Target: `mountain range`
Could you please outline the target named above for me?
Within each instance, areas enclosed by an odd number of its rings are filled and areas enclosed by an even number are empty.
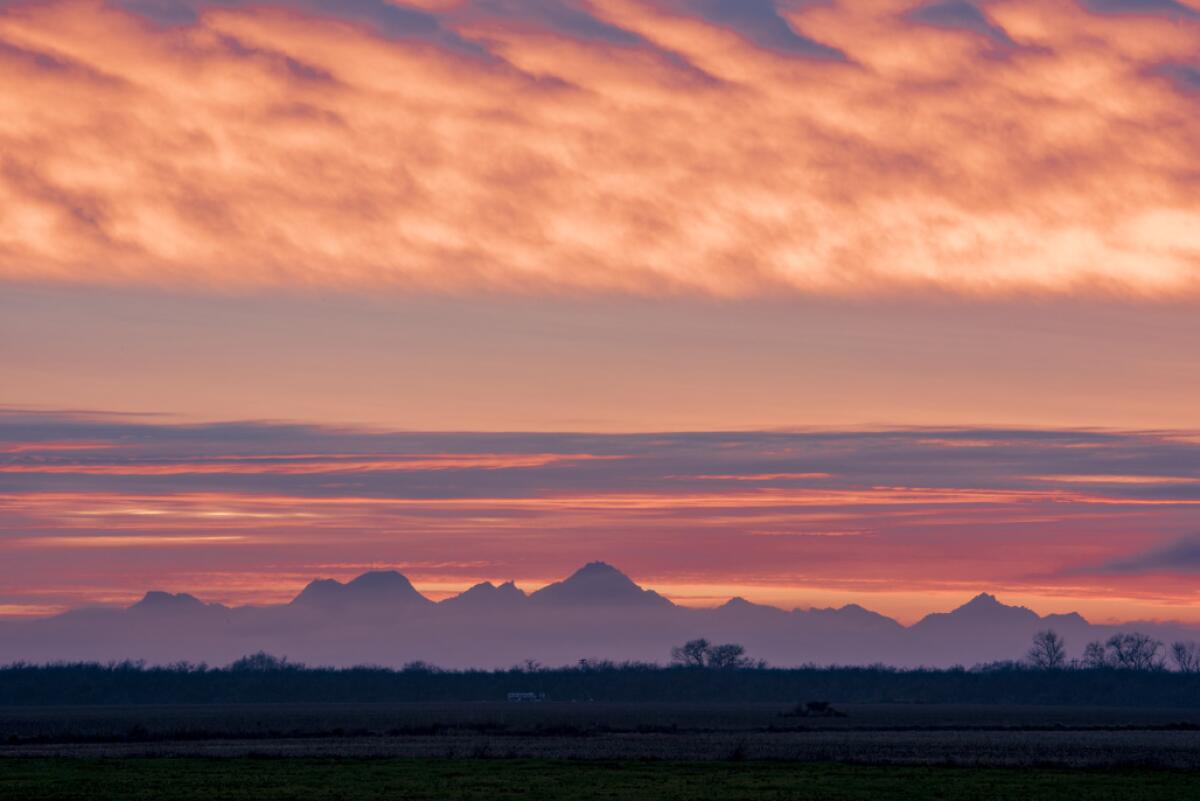
[[[310,582],[289,604],[233,607],[203,601],[191,595],[152,591],[128,608],[82,608],[48,619],[0,622],[0,662],[144,659],[151,664],[184,661],[222,664],[259,649],[311,664],[335,665],[376,664],[396,666],[419,660],[447,667],[501,667],[532,659],[548,664],[570,664],[582,658],[666,662],[672,646],[697,637],[745,645],[749,654],[775,665],[884,663],[901,667],[967,665],[1022,657],[1036,631],[1051,628],[1066,638],[1070,654],[1079,656],[1088,641],[1104,639],[1119,630],[1140,630],[1164,640],[1200,639],[1200,630],[1176,624],[1133,623],[1120,627],[1093,625],[1077,613],[1041,616],[1026,607],[1006,605],[986,592],[950,612],[931,613],[910,627],[853,603],[838,608],[785,610],[735,598],[714,609],[680,607],[604,562],[592,562],[565,579],[528,594],[513,583],[483,583],[437,603],[425,597],[399,571],[371,571],[345,583],[327,578]]]

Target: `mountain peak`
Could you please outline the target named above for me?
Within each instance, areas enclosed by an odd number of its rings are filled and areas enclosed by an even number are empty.
[[[965,604],[958,608],[992,608],[1004,606],[994,595],[985,592],[981,592]]]
[[[349,582],[344,586],[367,589],[402,588],[413,588],[410,580],[402,574],[394,570],[386,571],[372,571],[364,573]]]
[[[603,561],[595,561],[586,564],[573,573],[568,580],[576,578],[599,576],[608,576],[619,577],[628,580],[628,577],[615,567]]]
[[[442,606],[451,607],[494,608],[514,605],[522,602],[527,599],[526,593],[516,586],[515,582],[511,581],[498,585],[486,581],[477,584],[458,595],[447,598],[440,602]]]
[[[618,569],[604,562],[590,562],[576,571],[565,580],[551,584],[531,594],[530,599],[539,603],[567,606],[584,605],[616,605],[673,606],[670,601],[651,590],[644,590]]]
[[[813,607],[807,610],[799,609],[794,610],[794,614],[824,626],[833,628],[846,627],[853,631],[871,630],[894,631],[904,628],[893,619],[855,603],[848,603],[839,608],[828,607],[824,608]]]
[[[1036,613],[1022,606],[1011,606],[1000,602],[996,596],[985,592],[981,592],[966,603],[949,613],[953,615],[972,614],[997,615],[1004,614],[1016,616],[1018,614],[1025,617],[1037,617]]]
[[[367,572],[346,583],[331,579],[314,579],[291,603],[295,605],[325,607],[339,607],[347,604],[408,605],[426,605],[432,603],[415,589],[409,579],[395,570]]]
[[[731,598],[723,604],[716,608],[721,609],[768,609],[776,611],[785,611],[776,607],[766,604],[762,604],[750,601],[742,596],[736,596]]]
[[[1025,625],[1040,619],[1036,613],[1024,606],[1012,606],[1002,603],[992,594],[984,592],[975,596],[971,600],[949,612],[931,613],[913,625],[918,630],[955,625],[1004,624]]]
[[[162,591],[148,591],[142,599],[129,608],[131,609],[155,611],[180,611],[206,608],[207,605],[194,596],[186,593],[174,594]]]
[[[607,563],[600,561],[595,561],[587,564],[577,570],[561,583],[580,583],[589,582],[598,583],[602,582],[614,586],[620,585],[636,586],[630,578],[618,569]]]

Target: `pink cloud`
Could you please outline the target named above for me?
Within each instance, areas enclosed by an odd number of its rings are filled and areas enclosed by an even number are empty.
[[[1109,4],[1119,17],[1075,4],[1009,0],[912,16],[923,4],[882,0],[832,4],[537,3],[489,16],[470,3],[344,4],[333,17],[316,3],[187,5],[196,13],[165,24],[91,0],[8,4],[0,15],[0,145],[6,156],[0,175],[0,277],[13,279],[245,289],[281,285],[355,290],[688,293],[734,296],[787,292],[856,295],[935,290],[979,295],[1120,293],[1149,297],[1195,296],[1200,268],[1195,182],[1200,124],[1195,98],[1178,85],[1200,45],[1194,14],[1124,14],[1138,4]],[[805,42],[845,57],[813,58]],[[1004,31],[1011,47],[978,32]]]

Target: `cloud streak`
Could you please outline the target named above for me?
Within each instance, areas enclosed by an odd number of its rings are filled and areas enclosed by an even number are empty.
[[[944,0],[919,7],[910,12],[909,19],[916,22],[953,30],[963,30],[977,33],[990,38],[998,44],[1005,46],[1017,45],[1003,28],[989,20],[985,12],[974,3],[966,0]]]
[[[152,583],[192,587],[218,599],[245,602],[274,601],[313,565],[385,564],[403,567],[420,585],[463,588],[479,580],[517,578],[536,584],[590,558],[605,557],[630,565],[683,597],[711,597],[716,591],[795,605],[801,598],[824,604],[866,593],[892,593],[877,604],[893,611],[937,593],[1002,589],[1021,598],[1063,596],[1083,610],[1121,602],[1120,615],[1151,615],[1154,602],[1185,616],[1195,594],[1189,576],[1143,579],[1150,562],[1127,562],[1131,549],[1165,562],[1180,556],[1155,552],[1163,540],[1190,534],[1200,502],[1200,440],[1169,433],[987,429],[737,432],[653,434],[402,433],[265,423],[183,425],[148,418],[15,412],[0,414],[0,599],[41,605],[50,595],[64,603],[132,596]]]
[[[277,285],[351,290],[756,295],[784,292],[859,296],[932,290],[985,296],[1029,293],[1195,297],[1200,289],[1200,242],[1196,233],[1199,123],[1193,77],[1200,33],[1196,10],[1181,2],[865,2],[830,4],[723,0],[491,1],[101,3],[96,0],[55,0],[0,5],[0,278],[243,290]]]
[[[1089,568],[1088,572],[1115,574],[1161,574],[1166,573],[1189,574],[1200,574],[1200,536],[1194,535],[1179,540],[1166,546],[1130,556],[1113,560],[1094,568]]]

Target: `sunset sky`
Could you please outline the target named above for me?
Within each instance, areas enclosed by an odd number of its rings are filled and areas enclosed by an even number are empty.
[[[316,576],[345,578],[375,567],[398,568],[435,599],[489,578],[534,588],[600,558],[683,604],[714,605],[734,595],[793,608],[858,602],[908,622],[986,590],[1044,612],[1080,611],[1094,620],[1200,619],[1200,4],[1188,0],[93,0],[0,1],[0,616],[34,617],[85,604],[126,604],[155,587],[229,603],[282,602]]]

